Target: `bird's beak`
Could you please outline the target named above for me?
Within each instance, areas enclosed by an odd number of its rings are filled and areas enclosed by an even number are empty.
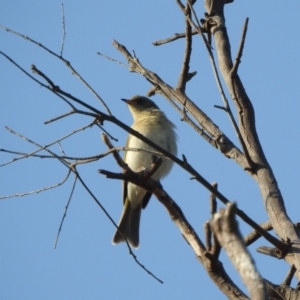
[[[127,103],[127,105],[129,100],[122,98],[121,100]]]

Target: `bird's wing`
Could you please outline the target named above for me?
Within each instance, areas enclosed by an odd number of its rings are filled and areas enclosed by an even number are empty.
[[[145,209],[147,205],[148,204],[150,199],[152,195],[152,193],[148,192],[147,192],[143,199],[142,208]]]
[[[122,182],[123,199],[123,205],[124,205],[126,200],[127,194],[127,190],[128,182],[124,180]]]

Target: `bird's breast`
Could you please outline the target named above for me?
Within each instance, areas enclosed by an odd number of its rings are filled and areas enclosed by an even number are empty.
[[[170,152],[175,155],[177,151],[176,140],[176,136],[171,126],[161,126],[164,124],[159,124],[151,122],[147,122],[143,124],[136,123],[131,127],[164,149]],[[125,161],[134,172],[142,168],[147,168],[151,165],[153,153],[148,153],[142,150],[145,150],[159,152],[150,146],[134,136],[130,135],[127,146],[130,148],[136,148],[141,150],[139,151],[127,151],[125,157]],[[157,180],[167,175],[171,169],[172,165],[172,161],[163,157],[163,163],[157,171],[152,177]]]

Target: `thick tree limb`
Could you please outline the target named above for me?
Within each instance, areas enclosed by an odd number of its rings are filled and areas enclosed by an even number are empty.
[[[214,7],[213,11],[213,15],[209,16],[207,22],[209,22],[211,31],[213,35],[217,52],[220,70],[237,110],[240,130],[242,136],[253,164],[254,170],[252,176],[258,183],[269,219],[276,234],[284,241],[299,241],[299,231],[293,224],[287,214],[282,196],[272,170],[265,156],[258,137],[255,126],[255,116],[252,104],[248,96],[238,75],[232,78],[233,63],[232,62],[230,44],[225,24],[225,20],[223,11],[224,5],[224,0],[212,0],[206,3],[206,7]],[[285,258],[290,264],[294,264],[297,269],[297,276],[300,280],[300,244],[293,244]]]
[[[269,295],[270,299],[275,300],[275,299],[282,300],[288,299],[289,300],[299,300],[300,298],[300,291],[294,289],[288,286],[276,285],[272,283],[265,279],[266,285]]]
[[[212,228],[217,237],[219,242],[225,250],[230,259],[250,292],[250,299],[263,300],[267,299],[267,291],[263,280],[255,267],[254,262],[247,250],[246,246],[243,241],[243,239],[239,231],[237,223],[235,219],[235,213],[236,205],[232,203],[227,205],[226,210],[222,210],[214,216],[214,218],[211,222]]]

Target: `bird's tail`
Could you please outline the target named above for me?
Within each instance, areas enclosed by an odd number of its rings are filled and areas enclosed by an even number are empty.
[[[117,230],[113,238],[112,243],[115,244],[125,241],[124,237],[126,237],[130,245],[135,248],[138,248],[139,244],[139,227],[141,212],[141,207],[139,204],[136,208],[132,208],[130,202],[127,198],[124,204],[122,214],[119,223],[118,228],[119,226],[119,230]]]

